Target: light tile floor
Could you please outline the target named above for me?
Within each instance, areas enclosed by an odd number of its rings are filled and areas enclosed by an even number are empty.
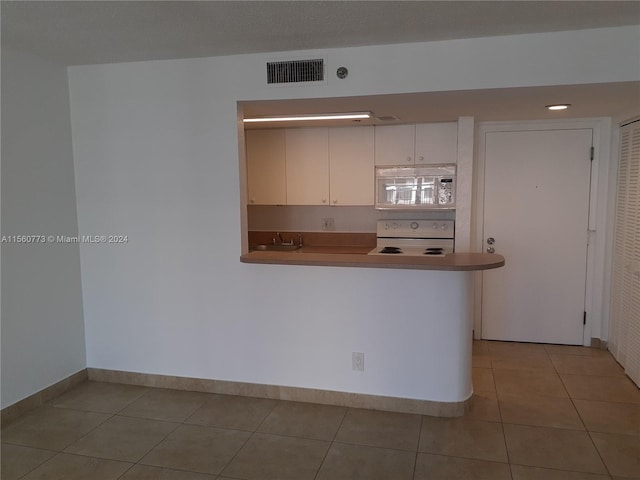
[[[447,480],[451,479],[490,480],[586,480],[640,478],[640,391],[626,376],[608,352],[579,347],[479,341],[474,343],[474,403],[465,417],[451,419],[331,406],[91,382],[87,382],[2,428],[2,479],[93,480],[228,480],[232,479],[325,480]]]

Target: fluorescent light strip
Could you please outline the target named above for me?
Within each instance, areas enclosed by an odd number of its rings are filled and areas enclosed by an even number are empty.
[[[297,121],[307,121],[330,120],[364,119],[371,118],[373,114],[370,112],[351,112],[349,113],[339,113],[319,114],[297,115],[276,116],[268,117],[244,118],[243,122],[247,123],[270,122]]]
[[[550,105],[547,105],[546,108],[550,110],[558,111],[559,110],[564,110],[568,108],[569,108],[570,104],[554,104]]]

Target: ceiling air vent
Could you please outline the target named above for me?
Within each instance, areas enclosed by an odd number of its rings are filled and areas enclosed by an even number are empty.
[[[385,122],[392,122],[399,121],[399,119],[397,116],[391,115],[388,115],[384,116],[379,116],[375,117],[380,121]]]
[[[295,84],[324,83],[324,59],[319,59],[294,60],[290,61],[276,61],[267,63],[267,83],[275,85],[290,84]]]

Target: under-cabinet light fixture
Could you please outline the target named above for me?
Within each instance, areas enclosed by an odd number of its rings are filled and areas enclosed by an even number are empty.
[[[293,115],[282,115],[266,117],[262,117],[246,118],[242,121],[246,123],[271,122],[298,121],[338,120],[354,120],[371,118],[374,114],[371,112],[348,112],[346,113],[307,114]]]
[[[550,104],[552,105],[548,105],[544,106],[549,110],[556,111],[564,110],[568,109],[571,105],[572,104]]]

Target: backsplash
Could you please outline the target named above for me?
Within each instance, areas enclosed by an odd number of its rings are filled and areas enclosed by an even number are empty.
[[[341,247],[342,246],[374,248],[376,244],[376,234],[372,232],[368,233],[344,232],[319,232],[289,231],[281,234],[282,242],[288,242],[292,241],[298,246],[302,240],[303,246]],[[248,236],[249,246],[253,246],[263,244],[269,245],[275,243],[278,232],[274,231],[249,231]]]
[[[392,218],[397,219],[434,219],[441,220],[446,219],[455,220],[455,211],[436,211],[422,212],[412,211],[406,212],[377,210],[372,206],[335,207],[327,206],[282,206],[260,205],[248,205],[248,230],[252,231],[317,232],[327,231],[346,232],[363,232],[367,233],[376,231],[376,222],[380,219]],[[322,230],[326,220],[333,220],[333,226]]]

